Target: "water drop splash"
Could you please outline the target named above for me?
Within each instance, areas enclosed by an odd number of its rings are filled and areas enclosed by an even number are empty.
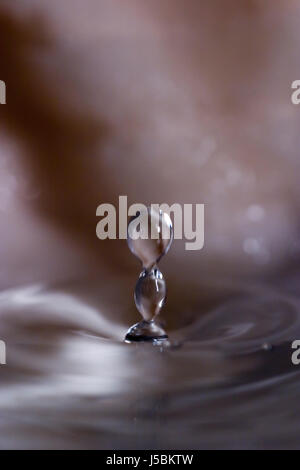
[[[135,256],[139,258],[142,263],[143,269],[136,284],[134,296],[136,306],[143,318],[142,321],[132,326],[128,331],[125,338],[125,342],[133,342],[148,341],[154,343],[159,343],[167,339],[168,337],[165,331],[157,321],[160,311],[165,302],[167,289],[165,280],[157,265],[162,256],[167,253],[171,245],[173,238],[173,229],[171,220],[168,214],[152,206],[143,211],[139,212],[130,220],[128,227],[128,235],[127,239],[129,248]]]

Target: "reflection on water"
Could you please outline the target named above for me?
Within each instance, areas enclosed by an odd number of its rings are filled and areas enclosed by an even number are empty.
[[[124,319],[118,323],[80,297],[76,286],[53,287],[37,285],[0,293],[0,338],[5,340],[7,345],[7,365],[0,368],[1,448],[76,448],[119,449],[234,448],[299,448],[300,390],[300,370],[291,363],[291,342],[300,336],[300,311],[298,301],[290,294],[262,287],[242,290],[240,296],[223,304],[210,313],[179,330],[170,331],[171,345],[165,348],[144,344],[126,344],[122,341],[128,325]]]

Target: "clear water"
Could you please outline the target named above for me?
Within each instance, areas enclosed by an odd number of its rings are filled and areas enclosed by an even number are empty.
[[[299,276],[294,275],[272,288],[264,286],[241,287],[240,293],[200,318],[196,311],[192,322],[169,331],[171,344],[166,348],[148,344],[125,344],[123,340],[129,321],[128,314],[116,303],[111,302],[100,307],[101,295],[97,294],[97,286],[86,283],[51,286],[36,285],[2,292],[0,296],[0,337],[7,343],[7,365],[0,367],[0,448],[59,448],[132,449],[299,448],[300,396],[300,368],[291,363],[291,342],[300,337],[300,307],[296,294]],[[119,318],[112,314],[119,311]]]
[[[151,206],[145,207],[143,211],[138,211],[128,224],[128,235],[127,239],[128,245],[133,254],[138,257],[142,264],[143,270],[140,274],[135,289],[134,298],[137,309],[142,316],[143,320],[129,329],[126,335],[126,341],[154,341],[166,339],[167,335],[163,328],[156,322],[156,318],[165,302],[167,293],[166,282],[156,263],[167,253],[173,240],[173,229],[172,222],[168,214]],[[139,229],[139,233],[137,233],[137,226]]]

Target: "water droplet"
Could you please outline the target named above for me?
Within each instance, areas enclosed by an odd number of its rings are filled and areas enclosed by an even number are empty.
[[[141,314],[145,320],[150,320],[154,318],[159,312],[164,303],[166,296],[166,284],[162,274],[156,266],[150,271],[144,270],[141,274],[136,285],[135,292],[135,300],[136,306],[138,310]]]
[[[166,296],[166,284],[164,278],[157,265],[162,256],[168,252],[173,239],[173,229],[171,220],[168,214],[163,212],[158,208],[152,206],[147,208],[144,212],[138,212],[130,221],[128,227],[128,245],[133,254],[139,258],[144,268],[140,275],[136,285],[134,296],[136,307],[144,319],[129,329],[126,336],[125,341],[129,342],[144,341],[150,341],[154,344],[158,341],[167,339],[168,337],[161,325],[157,323],[156,318],[165,302]]]
[[[166,254],[172,242],[173,236],[173,231],[172,222],[168,214],[161,211],[151,206],[144,212],[142,211],[137,213],[130,221],[128,227],[128,245],[133,254],[139,258],[142,263],[144,268],[148,270],[156,264],[164,254]]]

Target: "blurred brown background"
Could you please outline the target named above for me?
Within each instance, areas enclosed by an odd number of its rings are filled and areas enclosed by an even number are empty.
[[[290,100],[292,80],[299,79],[300,7],[298,2],[255,0],[202,1],[154,0],[143,2],[136,0],[22,0],[13,2],[2,0],[0,8],[0,78],[7,84],[7,104],[0,107],[0,173],[1,255],[0,284],[2,288],[35,282],[58,282],[70,279],[88,279],[99,284],[99,304],[113,302],[114,297],[136,316],[132,300],[132,292],[140,267],[129,251],[124,240],[103,242],[96,238],[96,207],[103,202],[117,203],[119,195],[128,195],[128,203],[205,203],[205,248],[199,252],[184,251],[184,242],[176,241],[161,267],[168,280],[169,298],[166,317],[191,310],[206,311],[208,305],[222,299],[224,286],[231,291],[241,282],[258,282],[275,277],[297,263],[300,251],[299,234],[299,135],[300,111]]]

